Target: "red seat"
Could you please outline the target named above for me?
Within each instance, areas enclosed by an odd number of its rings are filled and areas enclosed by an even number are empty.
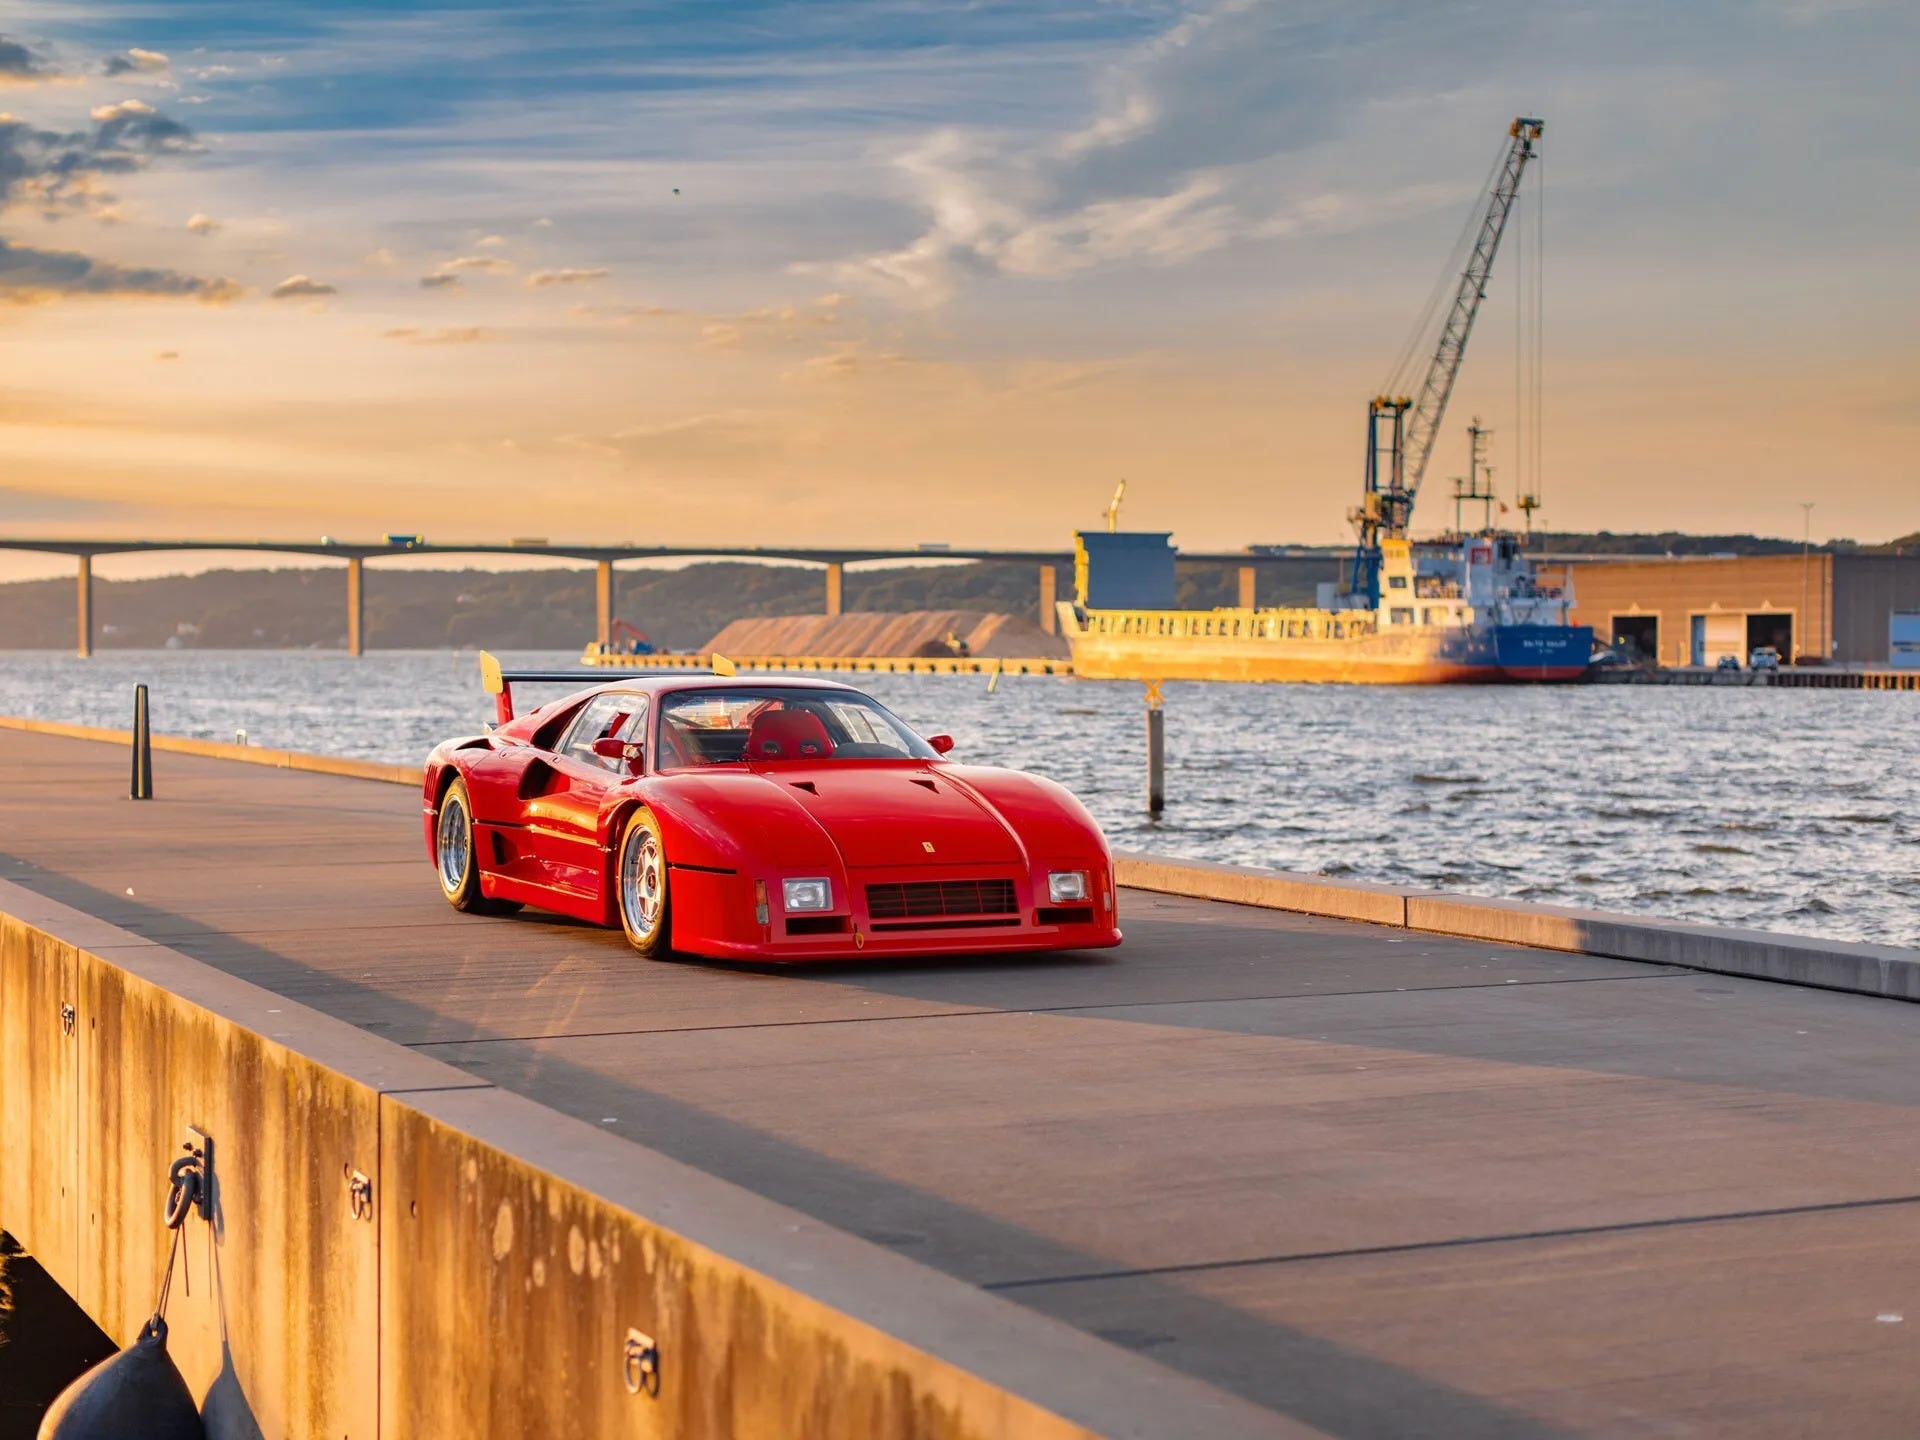
[[[750,760],[793,760],[830,758],[835,747],[821,719],[809,711],[780,709],[764,711],[753,719],[745,751]]]

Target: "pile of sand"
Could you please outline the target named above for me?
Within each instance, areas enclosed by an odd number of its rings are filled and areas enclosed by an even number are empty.
[[[729,656],[802,657],[905,657],[955,654],[946,642],[951,638],[964,644],[969,655],[985,658],[1068,658],[1069,648],[1058,636],[1046,634],[1032,619],[1003,613],[953,610],[897,613],[855,612],[835,616],[805,615],[741,619],[728,624],[702,648]]]

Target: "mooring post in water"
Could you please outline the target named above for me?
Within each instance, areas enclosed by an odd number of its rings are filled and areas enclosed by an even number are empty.
[[[151,743],[149,719],[148,688],[146,684],[137,684],[135,688],[131,784],[130,795],[134,800],[152,799]]]
[[[1146,690],[1147,712],[1148,806],[1149,817],[1156,819],[1163,813],[1165,801],[1164,772],[1164,717],[1159,681],[1149,681]]]

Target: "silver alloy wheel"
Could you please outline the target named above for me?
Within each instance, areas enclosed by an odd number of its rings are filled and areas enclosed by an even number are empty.
[[[457,797],[449,795],[441,807],[436,832],[436,852],[440,879],[446,894],[457,895],[465,881],[470,849],[470,832],[465,811]]]
[[[659,840],[650,828],[640,827],[623,849],[620,870],[620,901],[629,931],[638,939],[650,939],[660,922],[664,901],[663,864]]]

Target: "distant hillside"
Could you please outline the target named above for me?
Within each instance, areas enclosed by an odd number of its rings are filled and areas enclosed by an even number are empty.
[[[1745,534],[1699,535],[1671,532],[1639,533],[1535,531],[1533,538],[1533,550],[1567,553],[1602,554],[1700,555],[1723,554],[1751,555],[1798,554],[1802,548],[1802,540]],[[1822,551],[1853,551],[1862,548],[1853,540],[1835,540],[1813,547]]]
[[[102,648],[157,648],[172,640],[193,648],[339,648],[345,645],[345,583],[343,570],[217,570],[195,575],[122,582],[95,579],[96,644]],[[374,563],[366,568],[367,644],[376,648],[569,649],[590,640],[594,626],[592,573],[584,570],[511,572],[387,570]],[[697,648],[734,619],[819,612],[824,599],[820,570],[732,562],[694,565],[680,570],[617,570],[615,612],[670,648]],[[1036,614],[1037,570],[1027,565],[966,564],[846,572],[844,608],[875,611],[956,610]],[[66,649],[75,642],[74,582],[64,579],[0,585],[0,649]],[[1301,562],[1262,585],[1262,603],[1309,603],[1317,580],[1332,577],[1331,563]],[[1179,604],[1203,608],[1234,603],[1235,578],[1229,570],[1196,570],[1180,574]],[[1060,596],[1071,595],[1071,571],[1063,565],[1056,576]]]

